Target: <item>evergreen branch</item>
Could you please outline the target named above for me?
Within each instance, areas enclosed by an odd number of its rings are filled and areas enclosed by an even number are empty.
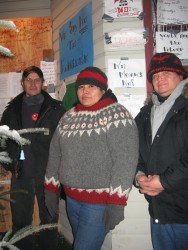
[[[16,130],[10,130],[8,126],[4,125],[2,126],[0,126],[0,133],[1,137],[6,138],[8,137],[9,139],[13,140],[21,146],[30,144],[31,142],[28,140],[24,138],[22,138]]]
[[[0,197],[1,200],[9,202],[15,203],[15,201],[13,199],[5,197]]]
[[[1,137],[0,142],[0,146],[1,148],[5,148],[6,146],[6,138]]]
[[[0,250],[2,249],[3,250],[5,246],[7,249],[14,250],[20,250],[20,249],[13,245],[8,242],[3,241],[1,242],[0,243]]]
[[[14,53],[13,55],[12,52],[7,48],[0,45],[0,56],[14,57]]]
[[[12,230],[8,230],[10,231],[7,231],[2,240],[2,241],[6,241],[6,243],[9,239],[12,233]]]
[[[15,201],[13,199],[5,197],[4,196],[11,193],[19,193],[17,192],[22,193],[28,194],[28,191],[20,189],[12,191],[6,191],[0,194],[0,200],[6,201],[9,202],[15,203]],[[5,208],[1,203],[0,206],[0,210],[3,210]],[[3,188],[0,188],[0,192],[2,189]]]
[[[9,239],[12,233],[12,230],[8,230],[10,231],[7,231],[2,240],[2,241],[6,241],[6,243]]]
[[[3,156],[7,157],[8,155],[9,154],[5,151],[1,151],[3,152],[0,152],[0,155]]]
[[[0,199],[2,199],[2,197],[8,194],[13,193],[23,193],[28,194],[28,191],[27,191],[23,189],[20,189],[11,191],[10,190],[8,191],[6,191],[0,194]]]
[[[31,142],[29,140],[22,137],[20,135],[28,133],[43,133],[47,135],[49,135],[49,129],[47,128],[32,128],[17,130],[10,130],[8,126],[4,125],[2,126],[0,126],[0,131],[1,141],[2,141],[8,138],[13,140],[21,146],[30,144]]]
[[[16,232],[13,236],[9,241],[9,243],[13,244],[22,239],[30,235],[46,229],[52,229],[58,227],[58,224],[47,224],[43,225],[35,226],[30,226],[30,225],[23,228]]]
[[[17,130],[17,131],[20,135],[28,133],[43,133],[47,135],[49,135],[49,129],[47,128],[29,128],[25,129]]]
[[[13,21],[4,20],[0,20],[0,27],[5,29],[14,30],[16,31],[17,30],[16,26]]]
[[[5,163],[8,164],[12,162],[11,158],[9,157],[7,152],[3,151],[4,152],[0,152],[0,161],[1,163]]]
[[[5,142],[8,138],[15,141],[18,144],[22,147],[22,146],[27,145],[31,143],[30,140],[27,139],[20,136],[20,135],[28,133],[44,133],[45,135],[49,135],[49,129],[47,128],[32,128],[17,130],[10,130],[8,126],[6,125],[2,125],[4,126],[0,126],[0,146],[3,148],[7,147]],[[12,162],[12,159],[9,157],[7,152],[0,152],[0,162],[3,163],[8,164]]]

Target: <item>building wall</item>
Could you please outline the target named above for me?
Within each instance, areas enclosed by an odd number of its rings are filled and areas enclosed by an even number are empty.
[[[149,217],[147,209],[147,204],[143,196],[139,194],[137,190],[133,187],[128,200],[128,205],[125,209],[125,220],[118,225],[112,232],[107,235],[102,250],[151,250],[152,248],[150,237],[149,221]],[[107,60],[111,57],[119,57],[120,55],[127,56],[130,58],[145,58],[145,51],[144,46],[142,49],[134,51],[106,51],[104,44],[104,33],[115,29],[126,28],[143,28],[143,22],[136,18],[132,18],[116,20],[112,23],[103,22],[102,17],[104,13],[103,6],[104,4],[102,0],[92,0],[93,39],[94,47],[94,65],[99,67],[105,71],[108,75]],[[57,68],[58,80],[60,75],[59,56],[59,29],[70,19],[84,6],[90,1],[86,0],[52,0],[51,5],[51,11],[53,26],[53,46],[55,58],[57,61]],[[65,208],[65,202],[61,199],[60,206],[60,214],[61,232],[71,243],[73,239],[69,222],[68,221]],[[74,82],[76,75],[64,80],[66,84]],[[146,88],[140,89],[135,88],[134,91],[140,94],[146,93]]]

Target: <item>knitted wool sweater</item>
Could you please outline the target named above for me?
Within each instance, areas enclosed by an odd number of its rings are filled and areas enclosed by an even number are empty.
[[[66,195],[76,200],[94,204],[113,204],[126,205],[128,194],[131,188],[136,169],[138,158],[138,136],[136,124],[130,114],[125,107],[111,99],[107,98],[88,108],[84,107],[80,104],[65,113],[61,119],[52,139],[50,148],[50,152],[45,179],[45,189],[56,192],[61,182],[63,184]]]

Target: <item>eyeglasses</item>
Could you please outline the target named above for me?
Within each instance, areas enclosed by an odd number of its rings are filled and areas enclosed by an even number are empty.
[[[40,78],[36,78],[34,79],[30,78],[26,78],[23,80],[27,83],[31,83],[30,84],[34,82],[36,84],[38,84],[42,82],[42,79]]]

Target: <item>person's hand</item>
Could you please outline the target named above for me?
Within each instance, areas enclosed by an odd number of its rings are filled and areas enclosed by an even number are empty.
[[[118,225],[124,218],[124,206],[120,205],[110,204],[109,203],[106,207],[103,217],[103,220],[105,224],[106,230],[108,233],[111,230],[113,230],[117,224]]]
[[[148,177],[144,175],[140,175],[139,177],[138,175],[136,179],[140,187],[139,192],[145,194],[152,196],[156,196],[157,195],[164,190],[164,189],[161,184],[160,180],[159,175],[152,175],[154,176],[149,175]]]
[[[49,190],[45,190],[45,203],[49,213],[52,218],[56,218],[58,215],[58,195],[56,193],[48,191]]]
[[[140,188],[144,183],[145,183],[149,181],[148,177],[145,175],[138,175],[136,178],[136,180],[139,185]]]

